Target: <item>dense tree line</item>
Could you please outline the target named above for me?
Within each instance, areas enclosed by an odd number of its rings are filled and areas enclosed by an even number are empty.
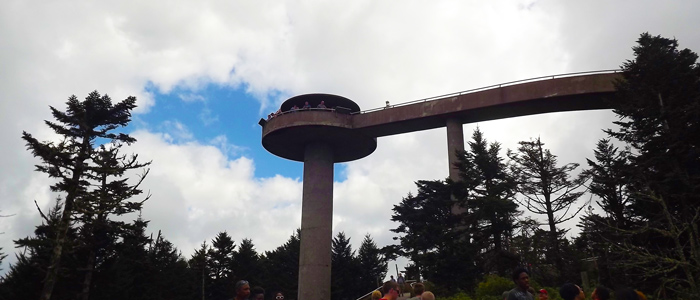
[[[472,293],[477,282],[490,274],[501,274],[520,265],[530,269],[532,278],[544,285],[555,286],[565,282],[581,282],[581,272],[586,271],[592,282],[611,286],[633,286],[661,297],[689,299],[700,297],[700,105],[700,67],[695,53],[687,49],[679,50],[677,41],[644,33],[633,48],[635,57],[622,65],[622,78],[614,83],[617,91],[608,101],[619,118],[617,128],[605,130],[609,137],[596,143],[583,171],[574,163],[561,164],[539,138],[520,142],[517,150],[507,150],[508,161],[503,161],[498,143],[488,144],[479,128],[474,131],[468,150],[460,154],[459,168],[462,180],[417,181],[417,194],[409,194],[395,207],[392,219],[400,224],[393,230],[399,241],[393,252],[410,258],[415,273],[437,285],[436,289],[447,294],[460,290]],[[566,238],[567,231],[559,224],[580,215],[581,234]],[[519,215],[524,210],[543,216],[544,222]],[[462,214],[453,214],[451,208],[456,205],[463,207]],[[593,196],[594,204],[583,196],[587,193]]]
[[[275,292],[281,292],[293,300],[297,293],[300,243],[298,230],[282,245],[271,251],[258,253],[252,240],[245,238],[238,245],[226,231],[220,232],[210,241],[204,241],[188,259],[159,231],[156,236],[146,234],[148,223],[139,213],[150,195],[143,196],[139,186],[147,176],[150,162],[140,163],[137,155],[120,154],[122,146],[137,142],[134,138],[118,130],[130,122],[131,112],[136,106],[133,96],[114,104],[110,98],[95,91],[91,93],[82,102],[72,95],[68,100],[66,112],[50,107],[55,121],[44,122],[61,137],[59,142],[39,141],[28,133],[22,134],[28,149],[42,161],[35,169],[57,179],[50,189],[58,195],[53,207],[45,213],[39,210],[43,222],[34,229],[34,235],[15,241],[17,262],[8,267],[8,271],[0,280],[0,299],[203,299],[232,299],[235,281],[248,280],[251,286],[262,286],[271,300]],[[334,299],[354,299],[375,288],[387,269],[386,257],[368,234],[356,254],[344,234],[340,232],[333,242],[333,263]],[[135,215],[136,219],[130,222],[114,216]],[[126,174],[136,176],[132,181]],[[0,261],[7,255],[0,253]]]

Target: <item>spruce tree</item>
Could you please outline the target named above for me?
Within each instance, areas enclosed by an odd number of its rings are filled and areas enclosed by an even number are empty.
[[[356,299],[362,295],[357,285],[357,274],[361,272],[358,261],[350,244],[350,239],[345,236],[344,232],[340,232],[332,239],[331,295],[331,299],[337,300],[348,299]]]
[[[233,253],[232,268],[237,280],[245,280],[251,282],[251,285],[256,286],[263,286],[262,278],[260,270],[260,258],[251,239],[244,238],[238,247],[238,250]]]
[[[357,279],[359,284],[359,290],[364,291],[370,291],[380,286],[383,279],[386,275],[388,268],[388,264],[386,256],[383,254],[382,250],[378,248],[375,242],[372,238],[370,234],[366,234],[358,251],[357,257],[360,269],[359,278]]]
[[[295,298],[297,294],[300,247],[300,231],[298,228],[284,244],[278,247],[274,250],[265,252],[262,262],[265,277],[263,281],[267,290],[273,292],[280,291],[289,298]]]
[[[394,238],[400,242],[394,254],[408,257],[417,267],[423,277],[436,284],[437,289],[444,291],[469,290],[473,287],[479,274],[475,264],[478,250],[464,241],[463,237],[467,228],[471,228],[473,220],[469,218],[469,214],[453,214],[452,209],[455,204],[467,206],[465,198],[454,198],[454,186],[438,179],[437,181],[416,181],[418,190],[415,195],[409,194],[398,204],[393,207],[392,221],[399,222],[397,228],[390,230],[400,235]]]
[[[190,271],[190,279],[194,288],[194,294],[197,295],[197,299],[205,300],[206,298],[211,279],[208,275],[208,271],[209,257],[208,259],[209,248],[205,240],[201,245],[199,249],[195,250],[188,262],[188,264]]]
[[[569,163],[558,167],[557,156],[551,153],[549,149],[545,149],[542,141],[538,138],[533,141],[521,141],[516,153],[509,150],[507,154],[511,161],[511,171],[517,182],[517,191],[524,199],[516,199],[519,203],[532,213],[546,215],[549,232],[547,241],[548,247],[547,257],[550,263],[554,263],[558,270],[563,270],[563,261],[562,261],[559,241],[564,232],[558,230],[557,225],[574,218],[585,206],[575,207],[575,202],[585,193],[580,188],[586,183],[586,176],[579,176],[572,179],[571,173],[580,165],[576,163]]]
[[[235,283],[235,270],[232,269],[234,262],[233,257],[236,247],[235,243],[229,234],[225,231],[218,234],[212,241],[212,245],[209,251],[208,257],[209,265],[209,272],[212,282],[210,289],[210,294],[214,300],[233,294],[232,287]]]
[[[516,192],[515,183],[500,155],[500,144],[496,142],[489,144],[478,128],[473,131],[472,140],[468,142],[469,150],[460,154],[458,165],[461,181],[452,183],[455,187],[456,195],[464,198],[470,208],[470,218],[472,218],[472,241],[482,254],[482,260],[487,272],[494,271],[501,276],[506,276],[507,269],[517,267],[518,258],[508,252],[506,242],[512,237],[513,231],[516,227],[516,218],[520,213],[514,200]]]
[[[677,40],[643,33],[637,41],[637,46],[633,47],[634,58],[623,63],[623,78],[615,83],[617,92],[612,105],[620,120],[616,123],[620,128],[607,130],[610,136],[626,143],[632,150],[629,157],[630,167],[628,190],[631,198],[629,208],[631,219],[639,222],[624,232],[636,236],[616,250],[624,253],[629,258],[622,264],[628,273],[635,274],[660,286],[659,291],[668,291],[689,299],[700,297],[700,234],[698,228],[700,213],[700,67],[697,61],[699,55],[688,49],[679,49]]]
[[[598,142],[594,151],[595,161],[586,159],[590,169],[584,171],[590,176],[591,180],[589,188],[590,192],[598,197],[597,203],[611,220],[618,226],[623,228],[629,216],[629,208],[628,177],[629,170],[628,159],[629,152],[625,150],[621,151],[616,147],[613,146],[609,139],[603,139]]]
[[[50,298],[59,275],[59,271],[68,232],[75,220],[85,223],[86,210],[105,198],[96,198],[93,186],[103,178],[98,174],[106,170],[100,170],[97,143],[104,143],[117,146],[135,142],[134,138],[117,130],[126,126],[131,121],[131,112],[136,106],[136,97],[130,97],[114,104],[109,96],[93,91],[82,102],[75,96],[71,96],[66,103],[67,107],[65,112],[50,106],[55,121],[45,121],[46,125],[62,138],[59,142],[41,142],[25,131],[22,137],[27,142],[27,148],[42,161],[36,167],[37,171],[45,173],[50,177],[57,179],[57,183],[51,185],[51,191],[63,194],[64,200],[61,218],[58,223],[55,242],[45,276],[40,299],[46,300]],[[104,173],[108,176],[121,177],[118,173]],[[135,188],[130,191],[131,196],[138,194]],[[125,199],[117,197],[118,201]]]

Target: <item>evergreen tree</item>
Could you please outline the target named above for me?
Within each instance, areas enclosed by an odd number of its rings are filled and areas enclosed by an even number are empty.
[[[359,291],[370,291],[380,286],[383,279],[386,275],[388,268],[387,258],[377,246],[370,234],[366,234],[362,243],[358,251],[357,257],[360,269],[358,282]]]
[[[396,254],[407,257],[418,267],[422,276],[436,284],[437,289],[454,292],[459,289],[470,291],[479,275],[474,263],[478,252],[463,239],[465,228],[470,228],[470,220],[466,219],[467,214],[453,214],[452,208],[455,203],[462,206],[466,205],[464,198],[453,199],[453,186],[443,181],[416,181],[418,190],[415,196],[409,193],[399,204],[394,206],[392,220],[399,223],[398,227],[390,231],[400,234],[397,238],[400,243]],[[468,226],[458,226],[464,224]]]
[[[233,253],[233,265],[232,269],[236,275],[236,280],[248,280],[253,286],[257,285],[259,286],[263,285],[262,278],[260,270],[261,266],[260,262],[260,258],[251,239],[242,239],[242,243],[238,246],[238,250]]]
[[[643,33],[633,48],[635,58],[623,64],[623,79],[616,82],[617,93],[612,103],[620,121],[616,122],[620,129],[607,131],[610,136],[626,143],[631,147],[629,180],[630,210],[631,219],[638,222],[631,229],[624,232],[635,237],[617,249],[629,258],[622,264],[627,272],[637,275],[660,286],[659,292],[679,293],[682,298],[700,297],[700,235],[697,225],[700,219],[700,145],[700,66],[697,62],[698,55],[689,49],[678,50],[678,41]]]
[[[358,294],[357,279],[357,275],[361,271],[357,260],[350,244],[350,239],[346,237],[343,232],[339,232],[332,242],[331,293],[331,299],[337,300],[350,299],[356,299],[363,294]]]
[[[297,293],[299,265],[300,245],[300,231],[298,228],[295,233],[288,239],[286,243],[280,246],[274,250],[265,252],[262,262],[265,278],[264,280],[267,290],[272,292],[281,291],[290,298],[294,298]]]
[[[131,223],[125,224],[121,228],[119,235],[120,239],[114,246],[114,254],[105,259],[100,267],[96,269],[97,273],[94,280],[94,291],[90,293],[91,298],[108,300],[129,299],[145,299],[153,288],[153,281],[151,264],[147,247],[153,243],[152,239],[145,234],[148,222],[139,217]]]
[[[113,145],[130,144],[136,141],[126,133],[115,133],[114,131],[127,125],[131,118],[131,112],[136,106],[136,98],[130,97],[116,104],[106,95],[102,96],[96,91],[89,94],[84,101],[80,101],[73,95],[67,101],[67,110],[63,112],[53,107],[49,107],[56,122],[44,121],[52,130],[63,138],[60,142],[40,142],[27,132],[23,132],[23,138],[34,155],[40,158],[42,163],[36,166],[36,170],[58,180],[51,187],[51,191],[65,194],[61,218],[58,223],[54,246],[52,252],[40,298],[42,300],[50,299],[58,277],[64,245],[68,244],[66,239],[73,217],[79,217],[84,214],[81,210],[91,206],[97,200],[91,190],[96,180],[100,180],[95,166],[98,155],[95,147],[97,142],[107,141]],[[108,175],[119,176],[115,174]]]
[[[149,277],[150,288],[143,299],[183,299],[192,299],[190,286],[185,284],[188,274],[187,263],[173,244],[165,239],[159,232],[155,240],[153,240],[149,246],[148,255],[150,268]],[[226,299],[227,294],[221,299]]]
[[[598,142],[594,151],[595,161],[587,159],[587,163],[591,168],[585,171],[590,176],[591,180],[589,191],[599,198],[598,204],[612,221],[619,227],[623,227],[629,218],[629,195],[627,189],[628,177],[628,158],[629,152],[625,151],[621,151],[616,147],[614,147],[608,139],[603,139]]]
[[[586,183],[586,176],[581,176],[571,179],[570,173],[576,169],[579,165],[575,163],[570,163],[560,167],[557,163],[557,157],[547,149],[543,148],[544,144],[538,137],[535,141],[521,141],[516,152],[508,151],[508,156],[511,160],[511,170],[518,183],[518,192],[525,199],[519,200],[520,204],[534,214],[541,214],[546,216],[549,229],[547,259],[556,265],[556,270],[563,270],[559,240],[563,235],[565,231],[558,231],[557,225],[574,218],[585,206],[578,208],[572,207],[584,192],[578,189]]]
[[[46,276],[46,267],[50,263],[56,240],[55,239],[62,216],[62,202],[59,198],[45,216],[42,212],[43,221],[41,225],[36,226],[33,236],[19,239],[15,241],[15,246],[23,251],[17,254],[17,262],[9,268],[8,272],[0,283],[0,295],[6,295],[7,299],[36,299],[40,297],[43,285],[42,281]],[[68,242],[64,245],[62,254],[63,263],[57,271],[60,276],[52,297],[54,299],[74,299],[80,290],[78,266],[80,255],[76,250],[75,243],[77,233],[74,228],[70,228],[66,234]]]
[[[200,247],[200,248],[195,251],[188,262],[191,277],[190,281],[193,282],[194,294],[198,296],[197,299],[205,300],[207,294],[208,288],[211,283],[211,279],[208,275],[208,269],[209,259],[208,257],[209,249],[205,240]]]
[[[212,241],[212,246],[209,251],[209,273],[212,280],[212,284],[210,290],[211,299],[224,299],[229,296],[234,292],[232,288],[235,283],[235,277],[234,270],[232,268],[234,264],[233,256],[235,252],[235,244],[230,235],[225,231],[218,234]]]
[[[472,221],[471,235],[476,248],[480,249],[484,263],[485,272],[495,271],[500,276],[506,276],[507,269],[517,267],[518,259],[508,251],[506,243],[512,235],[516,225],[516,217],[520,214],[514,201],[515,189],[515,183],[500,155],[500,144],[496,142],[489,144],[478,128],[473,131],[472,140],[468,142],[469,151],[461,153],[457,166],[460,173],[461,180],[453,183],[456,196],[464,197],[470,209],[470,217]]]

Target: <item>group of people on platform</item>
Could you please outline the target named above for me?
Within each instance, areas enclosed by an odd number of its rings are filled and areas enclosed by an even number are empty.
[[[513,272],[512,279],[516,286],[512,290],[504,292],[502,296],[503,300],[549,300],[549,295],[547,289],[542,289],[536,292],[530,285],[529,280],[529,271],[524,268],[518,268]],[[610,300],[613,293],[616,300],[647,300],[646,296],[641,292],[630,288],[618,288],[614,292],[599,284],[590,295],[590,299],[595,300]],[[373,292],[371,296],[371,300],[395,300],[404,295],[406,282],[400,272],[396,281],[393,276],[390,276],[390,280],[384,283],[380,289]],[[559,294],[562,299],[567,300],[586,300],[586,295],[581,287],[572,283],[566,283],[559,288]],[[425,290],[425,286],[421,283],[414,283],[412,286],[414,297],[407,300],[436,300],[435,295],[431,292]]]
[[[302,110],[308,110],[312,108],[312,107],[307,100],[304,105],[300,108],[296,104],[287,111],[288,112],[292,112]],[[268,121],[273,118],[283,113],[283,112],[280,107],[276,112],[268,114],[267,119]],[[321,101],[316,107],[316,109],[320,109],[333,110],[333,109],[326,106],[324,101]]]
[[[235,285],[235,295],[233,300],[265,300],[265,291],[262,287],[256,286],[251,289],[249,282],[245,280],[239,280]],[[284,300],[285,298],[282,292],[276,292],[274,300]]]
[[[516,287],[509,291],[503,293],[503,300],[534,300],[536,294],[538,300],[549,300],[548,290],[542,289],[536,292],[529,284],[529,271],[524,268],[518,268],[513,273],[512,278]],[[562,299],[567,300],[582,300],[586,299],[586,295],[581,287],[572,283],[566,283],[559,288],[559,294]],[[616,300],[648,300],[642,292],[629,288],[619,288],[614,291]],[[611,290],[599,284],[591,294],[591,300],[607,300],[611,299]]]
[[[513,272],[512,277],[515,286],[512,290],[504,292],[502,296],[503,300],[535,300],[535,296],[539,300],[549,300],[548,290],[542,289],[536,292],[530,285],[529,280],[529,271],[524,268],[518,268]],[[390,280],[385,282],[380,289],[373,291],[371,295],[371,300],[395,300],[404,295],[406,288],[406,281],[400,272],[396,281],[393,276],[390,276]],[[235,295],[234,300],[265,300],[265,290],[261,287],[255,287],[251,288],[248,281],[242,280],[235,283]],[[564,300],[585,300],[586,296],[582,288],[572,283],[566,283],[559,288],[559,295]],[[619,288],[614,291],[615,300],[648,300],[642,292],[629,288]],[[414,297],[407,300],[436,300],[435,295],[431,292],[425,290],[425,286],[421,283],[414,283],[412,286]],[[598,285],[591,294],[591,300],[609,300],[613,292],[604,286]],[[284,296],[282,292],[276,292],[274,300],[285,300]]]
[[[384,283],[380,289],[372,292],[371,299],[374,300],[395,300],[404,294],[405,283],[399,284],[395,279],[394,281],[392,275],[392,279]],[[421,283],[414,283],[413,286],[413,293],[416,295],[413,297],[407,300],[436,300],[435,295],[429,291],[425,291],[425,286]],[[401,275],[399,275],[399,279],[402,279]]]

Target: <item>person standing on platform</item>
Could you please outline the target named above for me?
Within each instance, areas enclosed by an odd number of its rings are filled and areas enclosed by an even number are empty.
[[[405,289],[404,284],[405,286],[405,279],[402,274],[403,273],[399,273],[397,278],[397,282],[399,286],[400,293],[403,294]]]

